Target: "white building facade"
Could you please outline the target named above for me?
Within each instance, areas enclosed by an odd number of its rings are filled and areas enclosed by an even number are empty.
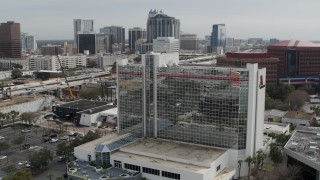
[[[153,40],[153,52],[158,53],[170,53],[179,52],[180,48],[180,44],[179,39],[175,39],[174,37],[158,37],[158,38]]]
[[[60,66],[57,56],[31,56],[29,59],[29,70],[45,70],[56,71],[61,69]],[[65,68],[75,68],[81,66],[86,66],[86,56],[84,55],[79,55],[75,56],[59,56],[61,63],[61,65]]]

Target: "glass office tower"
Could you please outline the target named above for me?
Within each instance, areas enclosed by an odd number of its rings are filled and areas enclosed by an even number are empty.
[[[226,29],[225,24],[216,24],[212,26],[211,42],[211,46],[213,47],[217,47],[220,46],[225,47],[226,45]]]
[[[258,125],[258,118],[260,124],[263,123],[263,116],[257,115],[258,112],[263,112],[264,105],[259,102],[261,98],[264,98],[264,93],[260,93],[257,84],[259,79],[258,74],[257,64],[250,65],[246,68],[229,68],[198,66],[178,66],[169,58],[166,63],[160,62],[162,54],[150,54],[142,55],[142,65],[138,68],[132,65],[119,66],[118,79],[120,86],[118,89],[119,93],[119,103],[118,110],[119,116],[120,132],[126,132],[133,129],[139,128],[139,135],[145,137],[159,138],[218,147],[239,150],[246,149],[247,145],[254,143],[256,136],[262,136],[262,129],[260,134],[260,130],[263,126]],[[124,90],[122,84],[129,81],[127,90]],[[130,118],[124,117],[128,113]],[[263,85],[265,81],[262,77]]]

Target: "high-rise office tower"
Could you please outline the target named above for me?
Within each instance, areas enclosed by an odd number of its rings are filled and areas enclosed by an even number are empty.
[[[8,21],[7,23],[1,23],[0,28],[0,58],[21,58],[21,49],[20,30],[20,23],[16,23],[12,21]]]
[[[25,34],[23,41],[24,39],[24,47],[21,48],[24,49],[26,51],[33,51],[37,49],[37,45],[36,40],[34,35],[27,34],[26,36]]]
[[[109,34],[97,33],[78,33],[78,53],[82,53],[83,54],[85,50],[88,50],[90,54],[103,53],[110,53],[111,51],[111,45],[110,41],[111,37]]]
[[[111,35],[111,44],[115,46],[116,44],[119,47],[121,52],[124,52],[125,50],[125,28],[118,26],[110,26],[106,27],[100,28],[100,33],[108,34]]]
[[[133,27],[135,28],[130,28],[128,32],[129,36],[129,48],[131,52],[135,52],[135,44],[137,40],[142,39],[146,39],[146,30],[142,28],[138,27]]]
[[[261,148],[263,143],[263,121],[265,86],[265,69],[258,69],[257,64],[248,64],[246,68],[232,68],[196,66],[178,66],[178,53],[154,53],[153,52],[142,55],[142,65],[118,65],[117,74],[118,72],[118,125],[120,132],[131,132],[140,137],[148,137],[159,138],[237,150],[244,155],[251,155]]]
[[[180,37],[180,49],[182,50],[197,51],[199,48],[199,39],[198,39],[196,34],[181,34]]]
[[[217,47],[225,47],[226,45],[226,29],[225,24],[216,24],[212,26],[211,41],[211,46],[213,49],[214,52]]]
[[[180,37],[180,20],[173,17],[171,17],[165,14],[162,11],[152,10],[149,13],[147,24],[147,42],[152,44],[153,40],[153,39],[157,39],[159,37],[174,37],[175,39],[179,39]]]
[[[92,20],[75,19],[74,19],[74,45],[77,46],[78,40],[78,35],[76,34],[81,33],[90,33],[94,32],[94,21]]]

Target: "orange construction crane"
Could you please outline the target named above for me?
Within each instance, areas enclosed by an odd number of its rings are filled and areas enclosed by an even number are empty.
[[[76,98],[73,94],[69,84],[67,78],[65,74],[64,69],[60,60],[59,55],[57,55],[58,60],[60,65],[60,68],[62,72],[65,79],[66,85],[67,83],[67,87],[69,94],[70,101],[71,100],[75,100]]]

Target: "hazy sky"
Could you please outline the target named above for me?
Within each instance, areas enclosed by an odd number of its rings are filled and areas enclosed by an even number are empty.
[[[211,33],[212,24],[225,23],[227,28],[227,36],[237,38],[261,37],[267,39],[274,37],[281,39],[320,40],[320,0],[1,0],[0,5],[0,22],[4,22],[13,20],[21,23],[21,31],[35,34],[37,39],[73,39],[73,19],[79,18],[84,19],[94,19],[95,23],[95,29],[98,33],[100,27],[113,25],[122,26],[127,29],[133,27],[146,27],[147,16],[150,9],[160,9],[168,15],[180,19],[181,23],[181,30],[186,33],[196,33],[200,39]]]

